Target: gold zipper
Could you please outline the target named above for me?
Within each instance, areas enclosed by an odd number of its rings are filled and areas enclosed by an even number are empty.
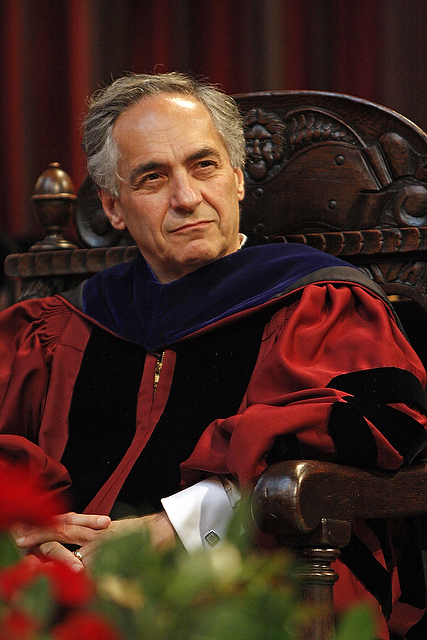
[[[159,353],[155,353],[156,359],[156,364],[154,373],[153,390],[153,396],[155,395],[158,385],[160,377],[161,369],[162,369],[165,352],[164,351]]]

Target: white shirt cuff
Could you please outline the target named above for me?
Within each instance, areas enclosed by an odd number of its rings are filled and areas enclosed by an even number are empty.
[[[226,478],[221,478],[217,476],[212,476],[178,493],[163,499],[162,504],[168,517],[181,541],[188,552],[192,553],[203,548],[211,548],[221,541],[226,535],[228,527],[233,515],[233,510],[240,497],[240,491]]]

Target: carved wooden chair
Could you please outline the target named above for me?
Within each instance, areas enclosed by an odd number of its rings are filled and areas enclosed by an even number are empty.
[[[242,206],[241,231],[258,233],[275,241],[305,243],[342,258],[360,267],[374,279],[394,301],[409,337],[423,361],[427,365],[426,325],[427,300],[427,136],[416,125],[388,109],[360,99],[330,93],[293,91],[241,95],[236,98],[245,117],[247,149],[246,196]],[[273,465],[260,477],[253,494],[254,514],[261,528],[276,535],[305,558],[303,596],[309,601],[322,604],[321,614],[303,631],[303,637],[312,640],[325,640],[333,635],[332,587],[336,579],[331,563],[348,543],[353,518],[385,518],[424,514],[427,510],[427,467],[423,462],[393,474],[363,471],[315,461],[292,461]],[[46,231],[46,238],[32,247],[28,254],[8,256],[5,270],[10,277],[21,279],[21,298],[44,296],[70,288],[89,275],[118,262],[130,260],[138,253],[131,239],[113,230],[104,214],[90,179],[84,181],[76,197],[71,179],[54,163],[38,180],[33,198],[39,218]],[[72,213],[81,248],[76,248],[63,238],[63,233]]]

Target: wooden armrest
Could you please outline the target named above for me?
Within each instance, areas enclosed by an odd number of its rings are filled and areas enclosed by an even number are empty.
[[[393,518],[427,513],[427,463],[423,462],[394,472],[368,471],[326,462],[306,460],[281,462],[270,466],[262,473],[255,486],[250,499],[254,520],[262,531],[275,535],[280,544],[293,548],[299,560],[295,572],[301,588],[301,598],[305,603],[319,607],[319,615],[303,624],[299,640],[330,640],[334,635],[333,586],[338,577],[332,565],[340,555],[340,550],[350,542],[353,520],[357,518]]]
[[[290,535],[291,539],[299,536],[303,538],[328,522],[351,524],[354,518],[386,518],[419,515],[427,512],[427,462],[419,463],[395,472],[367,471],[326,462],[306,460],[308,461],[287,461],[274,464],[267,468],[260,477],[253,491],[252,498],[252,508],[255,521],[262,531],[280,536]],[[347,535],[341,540],[337,540],[337,546],[345,546]]]

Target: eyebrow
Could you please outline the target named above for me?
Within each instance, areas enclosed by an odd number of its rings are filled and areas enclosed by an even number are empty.
[[[206,157],[211,156],[215,157],[216,159],[220,159],[220,154],[218,150],[213,147],[204,147],[188,157],[187,162],[190,161],[206,158]]]
[[[132,185],[134,185],[139,177],[140,176],[145,173],[149,173],[157,170],[164,166],[161,162],[151,162],[145,163],[139,165],[133,169],[130,175],[129,182]]]
[[[130,174],[129,183],[131,185],[135,185],[140,176],[146,173],[154,172],[166,166],[165,163],[153,161],[141,164],[135,167]],[[217,149],[213,147],[204,147],[191,154],[185,161],[186,163],[212,156],[219,160],[221,156]]]

